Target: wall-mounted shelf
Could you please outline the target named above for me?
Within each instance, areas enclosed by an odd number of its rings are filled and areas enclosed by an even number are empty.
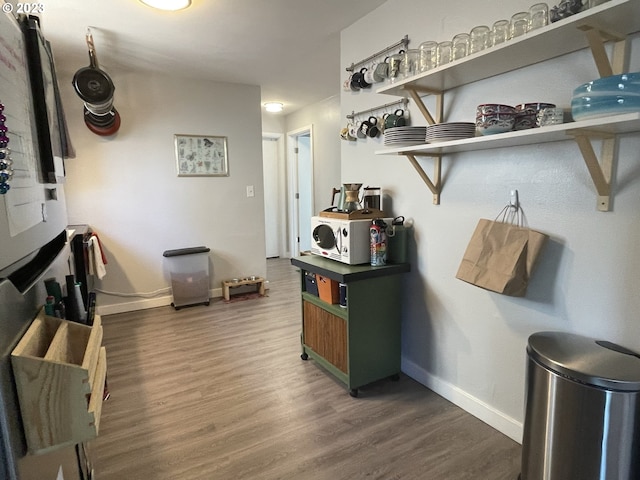
[[[410,95],[409,90],[415,90],[422,93],[439,93],[481,80],[502,74],[588,47],[589,41],[584,29],[593,29],[607,33],[614,38],[620,38],[640,30],[640,3],[636,0],[611,0],[603,4],[531,32],[525,35],[436,68],[402,80],[378,89],[377,93],[402,96]]]
[[[576,122],[571,122],[543,127],[483,136],[478,136],[466,139],[377,150],[376,154],[409,154],[433,156],[472,151],[546,143],[569,140],[575,134],[582,133],[600,137],[628,133],[640,132],[640,112],[638,112]]]
[[[477,81],[505,73],[585,48],[590,48],[600,76],[607,76],[626,72],[628,63],[627,35],[640,31],[640,3],[636,0],[611,0],[603,4],[509,41],[379,89],[377,93],[412,97],[429,124],[441,122],[443,118],[444,92]],[[640,112],[608,117],[461,140],[381,150],[375,154],[405,154],[433,194],[433,204],[439,204],[441,190],[441,160],[443,155],[469,151],[554,142],[574,138],[593,181],[598,195],[597,208],[601,211],[610,211],[611,176],[615,166],[617,134],[640,132]],[[435,157],[433,181],[425,172],[415,157],[419,155]],[[421,95],[436,95],[436,114],[434,118],[423,103]],[[600,161],[593,148],[593,140],[603,140]],[[606,54],[605,43],[614,41],[611,58]]]

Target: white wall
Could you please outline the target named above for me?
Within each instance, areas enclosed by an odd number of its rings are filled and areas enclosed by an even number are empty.
[[[636,239],[640,238],[640,178],[637,154],[640,144],[638,134],[621,138],[612,213],[597,212],[595,190],[576,144],[571,141],[549,144],[444,156],[444,186],[439,207],[432,205],[430,192],[404,156],[376,156],[373,151],[383,148],[382,139],[342,143],[342,178],[382,186],[393,196],[393,215],[403,215],[415,222],[415,236],[410,248],[412,272],[405,277],[402,348],[404,371],[515,439],[520,441],[523,415],[527,336],[536,331],[559,330],[607,339],[640,352],[640,298],[634,293],[640,278],[640,258]],[[411,49],[428,40],[442,41],[482,23],[488,25],[530,6],[530,0],[450,1],[391,0],[341,33],[341,66],[347,66],[409,35]],[[551,235],[525,298],[512,298],[484,291],[455,279],[455,273],[478,218],[494,218],[509,199],[509,189],[517,189],[530,226]],[[445,121],[474,121],[476,104],[493,102],[511,104],[544,100],[569,108],[572,89],[598,76],[590,52],[583,51],[463,87],[445,94]],[[341,93],[341,116],[392,101],[395,97],[367,92]],[[631,71],[640,70],[640,41],[635,37],[631,50]],[[414,105],[409,107],[414,125],[427,125]],[[419,160],[429,174],[432,170],[432,162],[426,158]],[[433,98],[426,98],[426,105],[433,106]]]
[[[330,197],[332,188],[340,186],[340,167],[341,163],[340,138],[339,134],[340,128],[340,97],[337,95],[298,110],[286,117],[286,131],[290,132],[309,125],[313,125],[314,188],[314,195],[315,215],[319,211],[330,206]]]
[[[205,245],[211,249],[210,257],[211,267],[210,286],[215,294],[220,295],[220,280],[251,275],[266,275],[262,166],[260,91],[259,87],[210,82],[146,74],[109,72],[116,86],[115,105],[122,117],[122,127],[114,137],[99,137],[85,127],[82,117],[82,103],[71,87],[71,78],[61,77],[59,81],[71,135],[78,157],[66,161],[67,180],[66,189],[70,223],[87,223],[99,234],[108,259],[107,276],[96,285],[102,290],[127,293],[156,291],[169,285],[164,266],[163,252],[168,249]],[[227,136],[230,177],[177,177],[173,135],[177,133]],[[172,298],[165,293],[152,299],[99,295],[98,303],[103,314],[169,304]],[[255,197],[246,198],[246,185],[254,185]]]

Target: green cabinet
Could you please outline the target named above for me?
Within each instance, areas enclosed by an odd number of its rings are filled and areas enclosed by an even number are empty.
[[[359,387],[387,377],[396,378],[400,372],[401,284],[402,274],[410,270],[409,264],[398,264],[376,267],[365,265],[348,265],[318,256],[304,256],[291,259],[291,263],[301,269],[302,319],[302,360],[312,359],[344,383],[352,396],[357,396]],[[347,308],[327,303],[315,295],[306,291],[305,272],[318,274],[340,283],[346,284],[347,294]]]

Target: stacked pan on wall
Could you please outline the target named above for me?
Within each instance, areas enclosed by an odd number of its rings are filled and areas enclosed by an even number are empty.
[[[111,79],[108,74],[99,68],[91,32],[88,30],[86,36],[87,43],[89,50],[90,65],[77,71],[73,79],[73,85],[78,95],[84,102],[84,121],[89,130],[98,135],[107,136],[115,134],[120,127],[121,121],[119,114],[113,105],[113,97],[115,88]]]

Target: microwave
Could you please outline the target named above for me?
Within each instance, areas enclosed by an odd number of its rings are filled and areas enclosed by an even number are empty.
[[[373,219],[349,220],[315,216],[311,220],[311,253],[352,265],[370,263],[370,227]],[[391,224],[393,218],[383,218],[386,223]]]

